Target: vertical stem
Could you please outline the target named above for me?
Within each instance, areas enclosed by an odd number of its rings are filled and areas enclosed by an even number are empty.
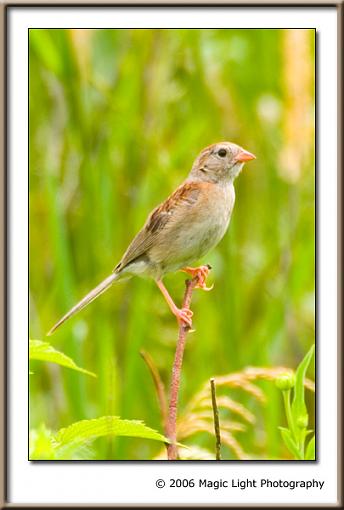
[[[184,325],[180,325],[173,366],[170,390],[170,396],[169,409],[166,427],[166,435],[172,441],[167,447],[168,460],[177,460],[178,456],[178,451],[176,443],[176,427],[177,419],[178,399],[180,384],[182,363],[187,334],[190,328]],[[191,280],[186,280],[185,284],[186,288],[183,300],[182,308],[189,308],[191,301],[193,289],[198,284],[198,277],[196,277]]]
[[[297,441],[297,437],[295,429],[293,417],[291,412],[290,399],[290,389],[282,391],[285,408],[286,415],[287,419],[287,422],[288,426],[292,433],[295,440],[296,441]]]
[[[221,438],[220,434],[219,415],[217,403],[216,398],[216,394],[215,379],[211,377],[210,381],[211,389],[212,403],[214,419],[214,425],[216,441],[216,460],[221,460]]]
[[[283,395],[284,402],[287,420],[288,426],[292,434],[294,440],[300,453],[301,459],[304,459],[304,447],[305,437],[303,433],[297,429],[297,425],[295,425],[294,419],[291,411],[290,396],[290,389],[282,391]]]

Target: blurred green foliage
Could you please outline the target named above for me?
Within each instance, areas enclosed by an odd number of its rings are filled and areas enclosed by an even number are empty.
[[[43,341],[47,331],[72,305],[111,272],[152,208],[168,196],[188,173],[195,157],[206,145],[223,140],[233,141],[255,154],[258,159],[246,166],[236,183],[236,202],[229,231],[221,243],[203,262],[214,267],[208,282],[216,285],[211,293],[194,292],[193,304],[195,333],[189,336],[185,357],[180,402],[181,408],[208,378],[250,366],[296,366],[314,342],[315,210],[314,121],[314,30],[36,30],[30,29],[30,335]],[[162,432],[152,379],[138,352],[142,347],[150,353],[168,385],[177,335],[176,323],[153,281],[135,278],[117,285],[66,324],[51,339],[52,345],[98,376],[96,380],[49,365],[30,376],[30,416],[32,428],[44,423],[55,431],[78,420],[114,415],[127,419],[137,419]],[[257,415],[259,422],[252,432],[240,434],[247,451],[264,459],[287,456],[277,428],[283,421],[283,410],[277,388],[267,386],[268,404]],[[121,439],[99,439],[95,444],[95,458],[145,459],[154,456],[160,447]],[[182,299],[185,274],[169,274],[165,282],[177,304]],[[251,406],[248,396],[244,405]]]

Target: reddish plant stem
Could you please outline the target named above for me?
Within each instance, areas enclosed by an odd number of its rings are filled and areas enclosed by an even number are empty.
[[[178,456],[178,449],[176,443],[176,429],[177,419],[178,399],[181,376],[181,371],[186,340],[187,335],[190,329],[188,326],[180,325],[174,361],[172,371],[172,375],[170,389],[170,396],[169,409],[166,427],[166,436],[170,439],[171,443],[167,445],[167,450],[168,460],[177,460]],[[190,305],[193,291],[198,282],[198,277],[196,277],[191,280],[185,280],[186,289],[184,295],[182,308],[190,309]]]

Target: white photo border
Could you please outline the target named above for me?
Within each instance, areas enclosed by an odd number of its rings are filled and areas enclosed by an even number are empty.
[[[338,214],[341,210],[341,196],[337,195],[339,180],[338,142],[337,133],[340,126],[335,123],[340,99],[337,88],[339,54],[337,54],[337,23],[339,15],[335,6],[252,7],[214,6],[162,7],[120,6],[69,7],[56,6],[7,6],[8,100],[8,219],[8,334],[8,433],[7,478],[8,486],[7,503],[18,505],[109,505],[114,506],[135,505],[160,506],[164,505],[231,506],[334,506],[338,503],[340,482],[338,476],[341,460],[337,455],[342,426],[337,428],[340,394],[337,390],[340,365],[337,340],[340,329],[340,309],[341,283],[338,253],[339,229]],[[115,12],[115,28],[232,28],[317,28],[317,201],[317,291],[318,295],[317,320],[317,372],[318,392],[317,429],[320,446],[318,450],[319,461],[314,463],[272,462],[210,463],[180,463],[88,462],[35,463],[27,461],[27,380],[25,371],[27,366],[27,348],[22,339],[27,337],[26,322],[17,320],[18,314],[28,316],[27,294],[28,198],[27,168],[28,155],[27,30],[31,28],[113,28]],[[155,486],[156,479],[206,477],[209,472],[214,479],[240,477],[257,478],[266,471],[274,470],[274,478],[326,478],[326,491],[319,493],[277,490],[263,491],[200,491],[160,489]],[[240,15],[245,14],[245,22],[240,21]]]

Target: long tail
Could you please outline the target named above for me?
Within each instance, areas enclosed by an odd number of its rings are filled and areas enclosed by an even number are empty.
[[[109,288],[115,280],[116,280],[120,277],[120,273],[113,273],[105,279],[96,287],[92,290],[79,302],[66,313],[51,329],[47,334],[49,336],[53,334],[56,329],[75,314],[85,307],[95,299]]]

